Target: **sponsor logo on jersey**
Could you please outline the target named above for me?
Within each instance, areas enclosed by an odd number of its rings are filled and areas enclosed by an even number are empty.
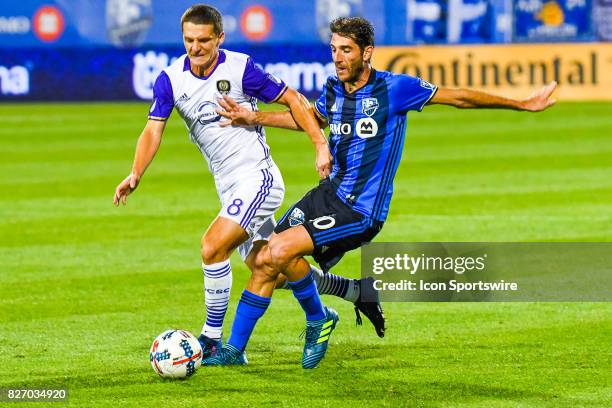
[[[305,219],[305,215],[304,215],[303,211],[296,207],[297,208],[294,208],[289,217],[289,224],[292,228],[293,227],[303,224]]]
[[[420,79],[420,86],[426,89],[434,90],[435,88],[436,87],[432,84],[422,79]]]
[[[329,124],[330,129],[330,133],[334,135],[351,135],[352,133],[352,129],[351,124],[347,123],[333,123]]]
[[[183,93],[179,98],[177,101],[178,102],[186,101],[190,99],[190,97],[185,93]]]
[[[368,118],[363,118],[358,121],[356,127],[356,132],[359,137],[363,138],[367,138],[374,137],[378,131],[378,127],[377,123],[373,118],[367,117]]]
[[[337,104],[335,101],[330,110],[330,112],[335,113],[338,111]]]
[[[196,120],[202,125],[207,125],[219,121],[222,117],[216,112],[217,106],[216,104],[212,102],[207,101],[198,105],[196,112]]]
[[[374,114],[377,110],[379,106],[379,104],[377,98],[364,98],[362,102],[362,109],[363,113],[370,117],[374,115]]]
[[[227,80],[218,80],[216,84],[217,89],[219,93],[223,95],[227,95],[230,93],[231,87],[230,82]]]

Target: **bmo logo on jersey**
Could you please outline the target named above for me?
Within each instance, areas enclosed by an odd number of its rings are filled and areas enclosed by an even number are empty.
[[[370,117],[366,117],[359,120],[356,125],[356,134],[361,138],[370,138],[375,136],[378,132],[378,126],[376,121]]]
[[[330,129],[330,133],[334,135],[351,135],[352,133],[352,129],[351,124],[347,123],[330,123],[329,125]]]

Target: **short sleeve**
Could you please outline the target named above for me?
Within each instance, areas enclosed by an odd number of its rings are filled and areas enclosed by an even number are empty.
[[[425,105],[433,96],[437,90],[436,86],[426,81],[416,77],[401,74],[396,76],[393,93],[393,102],[395,107],[395,111],[399,113],[405,113],[411,110],[421,111]]]
[[[174,106],[174,100],[172,88],[169,77],[163,70],[157,78],[153,87],[153,101],[149,113],[148,119],[152,120],[163,121],[168,119]]]
[[[327,86],[326,86],[320,96],[315,103],[315,111],[321,118],[328,119],[327,111],[326,106],[326,102]]]
[[[272,75],[265,72],[253,62],[253,60],[249,57],[246,64],[242,80],[243,91],[246,95],[254,97],[266,103],[272,103],[279,99],[287,90],[287,85],[281,80]]]

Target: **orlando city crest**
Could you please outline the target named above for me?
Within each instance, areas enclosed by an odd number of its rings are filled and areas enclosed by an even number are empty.
[[[218,80],[216,84],[218,92],[222,94],[223,95],[228,95],[231,89],[230,82],[227,80]]]
[[[362,109],[363,113],[370,117],[374,115],[379,106],[378,100],[375,98],[364,98],[362,104]]]

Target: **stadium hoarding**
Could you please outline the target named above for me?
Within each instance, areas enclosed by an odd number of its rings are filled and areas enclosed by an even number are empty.
[[[612,41],[612,0],[596,0],[594,4],[593,15],[595,23],[597,38],[602,41]]]
[[[550,0],[546,1],[536,0],[520,0],[514,2],[514,42],[550,41],[587,41],[593,38],[593,34],[591,17],[593,5],[591,0]]]
[[[374,288],[380,292],[381,301],[457,301],[462,302],[489,301],[612,301],[612,243],[572,243],[562,242],[548,243],[540,242],[536,243],[430,242],[426,243],[370,243],[362,246],[362,276],[372,278]]]
[[[21,47],[37,47],[42,48],[88,46],[125,48],[145,46],[154,47],[165,47],[180,44],[181,38],[180,20],[184,11],[197,1],[151,0],[104,0],[94,1],[72,0],[22,0],[13,2],[7,7],[0,7],[0,47],[14,48]],[[366,16],[381,30],[377,35],[377,41],[384,42],[385,4],[391,0],[337,0],[291,1],[281,2],[274,0],[218,0],[212,3],[223,15],[226,44],[242,44],[246,43],[261,44],[279,43],[290,44],[319,44],[327,41],[329,34],[328,24],[331,20],[340,16],[357,15]]]
[[[0,100],[23,101],[94,101],[117,100],[151,100],[153,83],[161,71],[175,59],[184,53],[184,49],[177,47],[129,49],[103,48],[75,48],[62,49],[28,49],[10,50],[0,49]],[[278,77],[310,98],[318,97],[328,75],[334,72],[334,67],[330,60],[328,47],[323,45],[315,46],[278,46],[263,45],[255,47],[245,46],[231,49],[248,54],[268,72]]]
[[[515,44],[493,45],[455,46],[385,47],[376,47],[373,59],[374,68],[418,76],[436,85],[454,87],[469,87],[513,98],[526,98],[532,90],[554,80],[558,81],[557,100],[612,100],[612,43],[556,43],[554,44]]]

